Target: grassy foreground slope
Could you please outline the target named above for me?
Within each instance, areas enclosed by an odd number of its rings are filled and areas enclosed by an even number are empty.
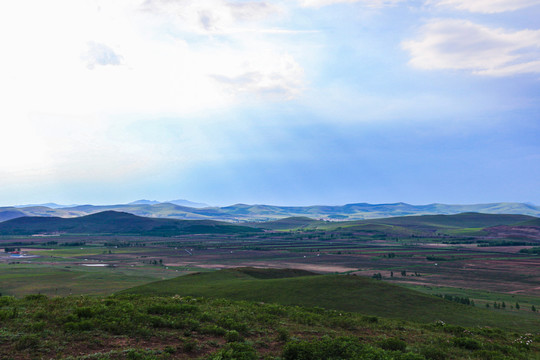
[[[540,355],[539,334],[514,333],[488,328],[465,328],[442,323],[421,324],[390,320],[339,311],[220,299],[197,298],[176,296],[144,296],[122,295],[106,297],[68,297],[48,298],[42,295],[32,295],[24,298],[0,297],[0,358],[8,360],[45,359],[82,360],[163,360],[175,359],[242,360],[327,360],[331,359],[372,360],[415,360],[508,359],[525,360],[538,359]]]
[[[535,314],[500,312],[455,303],[395,285],[363,277],[336,275],[320,275],[300,276],[306,274],[293,274],[289,277],[264,276],[266,269],[239,268],[207,273],[199,273],[151,283],[126,290],[120,293],[128,294],[175,296],[198,296],[239,300],[258,301],[288,305],[296,305],[325,308],[398,319],[428,323],[440,320],[457,325],[466,326],[491,326],[505,329],[534,330],[540,329],[540,317]],[[276,270],[270,270],[277,274]]]

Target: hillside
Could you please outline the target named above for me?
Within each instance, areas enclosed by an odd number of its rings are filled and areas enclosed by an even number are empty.
[[[262,301],[266,303],[275,303],[286,305],[316,306],[324,308],[419,322],[433,322],[439,320],[462,326],[493,326],[510,329],[540,329],[540,317],[509,313],[499,313],[475,307],[462,305],[384,282],[362,277],[338,275],[319,275],[299,274],[284,277],[272,276],[261,277],[252,275],[253,270],[241,268],[207,273],[200,273],[152,283],[123,291],[122,294],[152,295],[170,296],[174,295],[219,298],[225,298],[235,300]],[[259,269],[257,273],[263,273],[267,270]]]
[[[0,222],[18,216],[44,216],[75,217],[109,210],[126,212],[140,216],[163,218],[188,219],[204,219],[230,221],[269,221],[292,217],[305,217],[335,221],[345,221],[381,218],[401,216],[428,215],[448,215],[469,212],[492,214],[520,214],[532,216],[540,216],[540,207],[534,205],[521,203],[502,203],[459,205],[436,204],[420,205],[414,205],[403,203],[379,204],[356,203],[337,206],[286,206],[238,204],[221,207],[209,207],[199,203],[195,203],[179,200],[161,203],[154,201],[140,200],[128,204],[106,205],[82,205],[59,208],[52,208],[44,206],[36,206],[4,207],[0,208]]]
[[[453,215],[429,215],[394,217],[375,219],[351,221],[318,221],[305,217],[297,217],[289,218],[268,222],[245,224],[254,227],[272,230],[304,230],[308,229],[329,230],[336,230],[343,229],[348,230],[373,231],[388,234],[408,234],[416,232],[423,233],[429,233],[442,232],[460,229],[483,229],[498,226],[513,225],[534,224],[540,219],[530,216],[524,215],[502,214],[462,213]]]
[[[21,360],[42,359],[87,360],[167,360],[178,359],[235,360],[418,360],[449,360],[482,359],[528,360],[537,359],[540,352],[537,334],[508,332],[493,328],[479,327],[464,328],[439,321],[427,324],[391,320],[378,317],[340,311],[254,302],[192,297],[188,296],[121,295],[106,297],[93,297],[85,296],[48,298],[42,295],[29,295],[22,299],[0,296],[0,315],[2,319],[2,330],[0,334],[0,358]]]
[[[233,234],[260,231],[256,229],[209,220],[187,220],[159,219],[142,217],[123,212],[109,211],[103,211],[95,214],[73,218],[45,217],[20,217],[0,223],[0,235],[25,235],[58,233],[81,234],[119,234],[165,236],[171,236],[183,234],[208,234],[212,233],[227,234]]]

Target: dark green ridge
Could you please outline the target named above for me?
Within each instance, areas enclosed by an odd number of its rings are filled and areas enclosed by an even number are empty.
[[[274,229],[278,230],[309,229],[332,230],[339,228],[348,228],[357,227],[366,229],[368,227],[376,228],[392,226],[396,226],[413,230],[434,231],[438,229],[483,228],[495,226],[508,225],[522,225],[528,223],[534,224],[540,220],[539,218],[525,215],[503,214],[462,213],[453,215],[432,215],[410,216],[395,217],[375,219],[350,221],[319,221],[304,217],[295,217],[283,219],[275,221],[258,223],[250,223],[249,226],[257,227],[265,229]]]
[[[228,234],[235,234],[261,231],[262,230],[211,220],[185,220],[150,218],[138,216],[123,212],[105,211],[95,214],[73,218],[45,217],[21,217],[0,223],[0,235],[27,235],[45,233],[95,234],[122,234],[156,236],[172,236],[186,234],[207,234],[211,233]]]
[[[537,218],[533,219],[516,224],[518,226],[523,226],[536,227],[540,227],[540,218]]]
[[[152,283],[122,291],[120,294],[158,295],[167,296],[179,295],[254,301],[287,305],[295,305],[324,308],[424,323],[430,323],[438,320],[457,325],[473,327],[478,326],[489,326],[507,329],[532,331],[540,328],[540,318],[537,314],[521,313],[504,313],[460,304],[384,282],[363,277],[339,275],[279,276],[279,271],[268,270],[274,273],[264,278],[254,276],[244,269],[229,269],[207,273],[199,273]],[[267,270],[258,269],[258,274],[263,273]],[[281,270],[288,274],[294,270]]]

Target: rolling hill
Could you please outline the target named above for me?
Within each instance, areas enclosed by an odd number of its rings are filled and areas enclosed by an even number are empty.
[[[156,236],[171,236],[185,234],[206,234],[210,233],[233,234],[261,231],[262,230],[209,220],[183,220],[150,218],[142,217],[123,212],[109,211],[103,211],[95,214],[73,218],[45,217],[20,217],[0,223],[0,235],[25,235],[58,233],[81,234],[122,234]]]
[[[460,229],[476,229],[476,231],[486,228],[501,226],[534,226],[539,219],[535,217],[524,215],[502,214],[463,213],[452,215],[429,215],[394,217],[375,219],[352,221],[319,221],[304,217],[294,217],[267,222],[251,223],[245,224],[247,225],[263,229],[272,230],[304,230],[308,229],[329,230],[337,230],[341,229],[346,230],[375,231],[390,234],[406,234],[419,233],[426,234],[449,231]]]
[[[363,277],[338,275],[318,275],[287,269],[282,270],[270,269],[236,268],[207,273],[199,273],[151,283],[122,291],[121,294],[151,295],[170,296],[178,295],[253,301],[286,305],[295,305],[324,308],[419,322],[430,323],[438,320],[462,326],[493,326],[509,329],[538,329],[540,325],[540,318],[536,316],[524,316],[520,314],[496,312],[471,306],[466,306],[381,281]]]
[[[0,208],[0,222],[19,216],[44,216],[75,217],[110,210],[127,212],[139,216],[193,220],[199,219],[218,220],[233,222],[260,221],[269,221],[292,217],[308,217],[314,219],[337,221],[345,221],[393,217],[424,215],[448,215],[469,212],[492,214],[519,214],[533,216],[540,216],[540,207],[534,205],[522,203],[501,203],[462,205],[432,204],[424,205],[413,205],[404,203],[380,204],[357,203],[338,206],[283,206],[238,204],[222,207],[211,207],[183,200],[176,200],[161,203],[147,200],[139,200],[128,204],[106,205],[82,205],[58,208],[53,208],[45,206],[32,206],[4,207]]]

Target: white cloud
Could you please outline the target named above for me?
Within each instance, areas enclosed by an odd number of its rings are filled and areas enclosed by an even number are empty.
[[[247,29],[243,27],[247,24],[253,24],[258,23],[282,12],[282,8],[264,1],[255,1],[233,2],[222,0],[184,0],[180,1],[160,0],[148,0],[140,7],[143,11],[163,17],[168,17],[174,23],[176,27],[182,30],[197,33],[211,33],[215,34],[226,33],[233,33],[243,31],[257,31],[260,25]]]
[[[367,6],[372,7],[378,7],[396,4],[406,0],[299,0],[301,6],[308,7],[319,7],[343,3],[355,3],[360,2]]]
[[[410,53],[411,58],[409,64],[417,68],[430,70],[439,69],[449,69],[470,71],[475,74],[497,76],[506,76],[527,73],[540,73],[540,30],[533,30],[511,31],[505,29],[489,27],[462,20],[439,19],[431,22],[421,28],[419,39],[402,42],[402,47]]]
[[[439,6],[446,6],[455,8],[461,10],[480,13],[497,13],[517,10],[540,4],[540,0],[436,0],[429,3],[434,3]]]
[[[212,74],[213,78],[231,92],[256,94],[260,97],[274,99],[291,99],[297,96],[303,88],[304,76],[303,70],[299,64],[289,55],[278,55],[266,52],[256,54],[251,54],[247,60],[238,65],[233,72],[229,71],[229,74]]]
[[[93,69],[97,66],[114,65],[120,65],[122,61],[122,56],[118,54],[112,49],[104,44],[89,41],[87,44],[87,50],[83,53],[81,57],[86,63],[89,69]]]

